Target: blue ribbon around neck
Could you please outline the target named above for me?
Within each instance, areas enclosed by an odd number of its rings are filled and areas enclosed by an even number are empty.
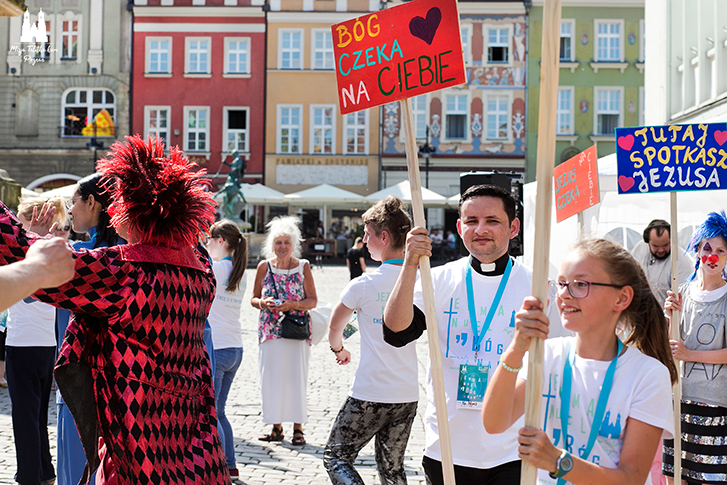
[[[382,262],[382,264],[402,264],[404,263],[404,259],[402,258],[398,258],[394,259],[389,259]]]
[[[611,362],[608,368],[600,391],[593,422],[586,447],[580,455],[582,459],[586,460],[590,454],[599,432],[605,414],[605,410],[612,387],[615,371],[617,364],[618,358],[623,349],[623,345],[620,339],[617,338],[618,348],[616,356]],[[575,353],[575,345],[569,349],[568,356],[564,365],[561,398],[561,432],[564,448],[567,449],[567,430],[569,414],[572,378],[572,368],[574,367]],[[563,478],[559,478],[556,485],[563,485],[567,481]]]
[[[502,297],[510,275],[512,267],[512,260],[508,257],[507,265],[485,320],[482,329],[481,333],[478,334],[474,294],[472,279],[472,274],[471,261],[468,262],[466,273],[466,284],[469,314],[474,336],[473,345],[473,350],[475,353],[479,352],[481,343],[490,326],[497,307]],[[476,356],[474,364],[477,365]]]

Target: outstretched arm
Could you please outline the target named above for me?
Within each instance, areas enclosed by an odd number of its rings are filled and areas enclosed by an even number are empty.
[[[428,236],[428,231],[421,227],[415,227],[407,236],[404,264],[387,302],[383,316],[386,327],[395,332],[401,332],[409,327],[414,316],[413,303],[413,297],[419,260],[421,256],[431,256],[431,241]]]
[[[525,393],[526,381],[517,378],[517,373],[499,365],[487,387],[481,412],[482,420],[486,430],[490,433],[501,433],[507,430],[524,413]],[[501,362],[511,369],[518,369],[522,367],[524,357],[529,347],[532,338],[547,338],[548,330],[548,320],[543,311],[543,306],[537,298],[527,297],[515,318],[516,328],[515,337],[501,358]]]
[[[663,430],[640,421],[629,417],[626,423],[624,439],[617,469],[606,468],[582,459],[575,453],[571,454],[574,463],[571,471],[564,476],[567,481],[576,485],[641,485],[645,482],[657,448],[660,442]],[[543,431],[527,427],[520,430],[518,439],[519,445],[518,452],[521,459],[529,462],[538,468],[546,470],[552,473],[556,472],[556,464],[562,450],[555,447]]]
[[[71,249],[62,238],[54,238],[49,240],[40,240],[29,248],[25,259],[7,266],[0,267],[0,286],[3,290],[0,294],[0,310],[3,310],[42,287],[54,287],[59,286],[71,279],[74,274],[74,264]]]

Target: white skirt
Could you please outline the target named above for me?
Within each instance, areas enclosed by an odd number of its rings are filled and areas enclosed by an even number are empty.
[[[259,345],[259,366],[262,401],[262,422],[268,424],[276,424],[285,422],[302,423],[307,422],[307,392],[310,350],[310,346],[306,340],[279,339],[266,340]]]

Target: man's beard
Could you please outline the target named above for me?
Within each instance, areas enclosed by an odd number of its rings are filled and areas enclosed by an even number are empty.
[[[663,256],[659,256],[655,254],[652,251],[652,260],[660,260],[658,261],[664,260],[670,256],[670,251],[667,251]]]

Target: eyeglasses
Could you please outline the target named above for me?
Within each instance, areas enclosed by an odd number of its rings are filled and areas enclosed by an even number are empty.
[[[67,226],[60,226],[55,229],[55,231],[62,232],[66,232],[70,231],[71,227],[70,225],[65,225]]]
[[[77,196],[79,197],[73,197],[69,200],[65,201],[65,205],[67,210],[70,210],[74,205],[76,200],[82,199],[82,196]]]
[[[574,280],[570,282],[549,280],[548,284],[549,294],[554,297],[564,288],[567,288],[570,296],[576,299],[586,298],[589,294],[591,285],[618,288],[623,288],[625,285],[620,285],[600,283],[577,280]]]

